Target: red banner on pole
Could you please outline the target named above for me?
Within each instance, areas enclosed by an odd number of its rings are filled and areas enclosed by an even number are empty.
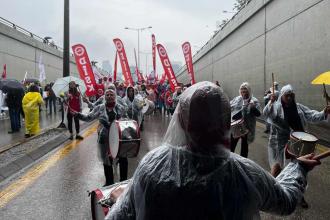
[[[160,44],[157,44],[157,48],[158,52],[160,58],[166,75],[169,81],[172,92],[175,92],[175,89],[178,85],[178,83],[172,67],[166,51],[164,47]]]
[[[116,50],[114,65],[113,82],[114,80],[114,83],[117,79],[117,52]]]
[[[134,84],[130,70],[126,54],[123,43],[122,42],[120,39],[116,38],[117,39],[113,39],[114,44],[115,44],[120,61],[122,69],[122,72],[124,76],[126,82],[133,86]]]
[[[155,36],[156,35],[152,34],[152,52],[153,66],[154,76],[156,76],[156,43]]]
[[[72,46],[72,48],[76,62],[77,67],[80,75],[80,78],[85,82],[86,88],[86,95],[89,96],[93,96],[97,94],[97,92],[96,87],[97,89],[96,82],[94,76],[94,75],[90,62],[87,52],[84,46],[80,44],[75,44],[77,45]]]
[[[182,44],[182,48],[184,55],[186,63],[188,75],[190,76],[191,80],[191,85],[195,84],[194,73],[192,59],[191,47],[189,42],[186,42]]]
[[[138,78],[138,82],[142,82],[143,79],[139,71],[137,63],[136,51],[134,47],[135,64],[136,64],[135,71],[136,74]]]
[[[5,79],[6,79],[6,64],[4,64],[3,69],[2,78]]]

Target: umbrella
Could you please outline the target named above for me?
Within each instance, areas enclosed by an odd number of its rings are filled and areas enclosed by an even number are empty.
[[[4,93],[13,92],[20,92],[24,93],[24,85],[23,87],[22,83],[15,79],[2,79],[4,80],[0,80],[0,91],[1,89]]]
[[[323,83],[324,93],[324,97],[326,100],[326,102],[327,106],[330,99],[329,95],[327,93],[325,85],[330,85],[330,71],[327,72],[323,73],[316,77],[311,83],[315,85],[322,85]]]
[[[52,87],[53,90],[56,96],[60,97],[60,94],[63,93],[67,92],[69,89],[69,84],[72,80],[73,81],[79,86],[78,89],[83,94],[84,94],[86,90],[86,85],[85,87],[84,81],[76,77],[70,76],[66,77],[57,79]]]
[[[330,71],[323,73],[316,77],[311,83],[315,85],[319,84],[318,85],[324,84],[329,85],[330,85]]]
[[[24,83],[39,83],[39,79],[33,78],[29,78],[25,79]]]

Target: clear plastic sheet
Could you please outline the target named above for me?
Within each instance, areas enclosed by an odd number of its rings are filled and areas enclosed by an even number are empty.
[[[200,82],[190,87],[181,95],[180,100],[169,126],[162,145],[147,154],[142,160],[136,170],[127,190],[121,196],[105,218],[110,220],[129,219],[147,220],[152,219],[258,219],[260,210],[281,215],[286,215],[291,213],[302,196],[306,183],[306,172],[298,162],[291,162],[276,179],[251,160],[239,156],[230,152],[225,148],[228,144],[230,125],[230,107],[228,99],[220,88],[209,82]],[[205,140],[208,133],[211,140]]]

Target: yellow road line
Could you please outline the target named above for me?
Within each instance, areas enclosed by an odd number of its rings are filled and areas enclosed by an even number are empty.
[[[11,200],[21,193],[30,185],[35,181],[44,173],[50,168],[55,165],[58,161],[62,159],[69,154],[72,150],[76,148],[80,142],[75,140],[69,143],[47,159],[36,165],[32,168],[23,176],[19,179],[14,182],[4,189],[5,190],[0,191],[0,208],[4,207]],[[97,123],[93,123],[95,124],[83,134],[84,137],[88,137],[96,131],[97,127]]]

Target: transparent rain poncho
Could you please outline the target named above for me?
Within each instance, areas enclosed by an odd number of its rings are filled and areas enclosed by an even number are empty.
[[[260,219],[259,210],[270,212],[282,215],[289,214],[294,210],[298,201],[302,196],[306,183],[306,172],[299,163],[295,162],[289,164],[276,179],[252,161],[229,152],[226,148],[229,144],[230,116],[229,100],[220,87],[210,82],[200,82],[190,87],[184,91],[170,123],[162,145],[147,154],[142,160],[136,170],[127,190],[121,195],[106,217],[106,219],[137,219],[141,220],[178,219]]]

